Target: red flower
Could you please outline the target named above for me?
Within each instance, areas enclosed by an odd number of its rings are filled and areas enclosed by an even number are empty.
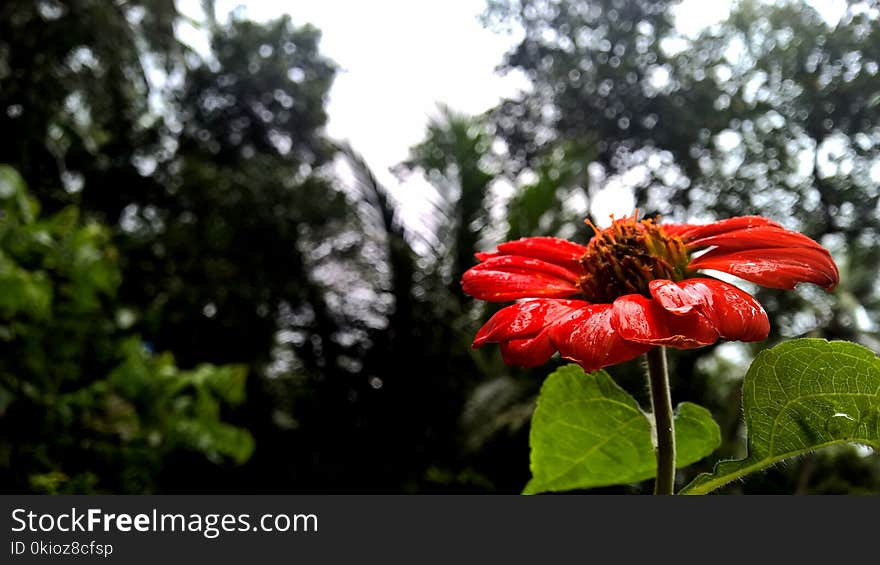
[[[719,339],[757,341],[767,338],[770,323],[761,305],[747,293],[727,283],[696,274],[703,269],[722,271],[769,288],[793,289],[799,282],[810,282],[831,290],[838,284],[839,272],[828,251],[811,239],[760,216],[738,217],[705,225],[675,224],[658,225],[651,220],[636,221],[635,216],[614,221],[609,229],[598,230],[587,246],[551,237],[534,237],[503,243],[495,253],[477,253],[480,263],[463,274],[463,291],[481,300],[494,301],[532,299],[507,306],[495,314],[478,332],[473,344],[476,348],[488,343],[499,343],[505,362],[530,367],[545,363],[556,351],[589,371],[629,360],[657,345],[686,349],[712,344]]]

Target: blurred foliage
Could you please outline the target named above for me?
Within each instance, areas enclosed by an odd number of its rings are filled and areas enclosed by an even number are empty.
[[[109,231],[98,223],[81,221],[74,206],[41,219],[38,202],[27,193],[23,181],[13,169],[0,165],[0,323],[0,474],[5,490],[59,493],[97,492],[151,492],[165,458],[184,449],[216,462],[226,459],[242,463],[250,456],[254,444],[248,431],[221,421],[222,407],[243,402],[246,371],[244,366],[216,366],[203,364],[188,372],[178,369],[171,354],[154,355],[139,337],[124,329],[131,314],[114,300],[120,281],[117,252],[109,243]]]
[[[177,15],[173,0],[138,0],[117,5],[99,0],[11,0],[0,5],[0,122],[0,162],[14,164],[50,212],[69,204],[81,202],[113,223],[124,205],[151,192],[152,182],[139,173],[137,164],[160,150],[160,121],[151,115],[149,73],[153,68],[173,70],[183,53],[173,28]]]
[[[72,458],[30,454],[6,483],[16,490],[198,491],[467,490],[519,492],[528,478],[528,427],[538,389],[553,365],[530,371],[504,366],[496,348],[469,349],[474,332],[496,306],[479,303],[461,293],[458,281],[475,253],[509,238],[547,234],[587,241],[583,219],[611,184],[632,188],[639,209],[681,221],[761,212],[816,238],[832,249],[842,269],[842,286],[831,296],[808,286],[794,292],[758,291],[773,320],[773,340],[800,335],[850,339],[877,350],[880,168],[880,107],[876,85],[880,22],[876,7],[853,1],[840,23],[827,22],[806,4],[740,2],[729,19],[696,37],[684,37],[674,25],[671,0],[491,0],[485,24],[519,38],[501,68],[525,73],[532,87],[481,116],[465,116],[443,107],[398,172],[430,183],[405,185],[434,206],[423,222],[404,223],[395,192],[381,184],[356,149],[327,138],[325,104],[337,67],[319,52],[320,31],[288,16],[261,25],[238,17],[217,21],[210,0],[200,28],[210,47],[198,53],[180,41],[174,27],[186,24],[172,1],[10,0],[0,6],[0,160],[17,168],[50,217],[39,221],[35,205],[17,191],[1,198],[24,226],[67,222],[67,228],[43,228],[57,244],[91,249],[80,262],[59,250],[57,269],[26,262],[4,239],[0,316],[26,318],[47,349],[38,356],[11,348],[2,363],[28,366],[35,383],[66,373],[64,393],[89,389],[98,374],[143,432],[112,443],[113,457]],[[739,384],[754,348],[730,344],[675,354],[674,399],[708,406],[723,430],[719,457],[742,456]],[[38,445],[46,453],[60,453],[96,436],[79,431],[87,420],[40,414],[71,411],[57,390],[37,387],[34,399],[15,410],[26,426],[4,426],[4,445]],[[872,460],[845,451],[832,478],[832,454],[770,472],[731,491],[844,491],[877,469]],[[612,368],[614,379],[640,401],[646,400],[638,361]],[[246,385],[237,369],[204,370],[203,362],[247,367]],[[12,389],[3,384],[0,413],[10,418]],[[148,348],[173,352],[178,368]],[[93,312],[89,316],[58,313],[61,306]],[[711,460],[683,474],[711,469]],[[118,258],[95,259],[117,248]]]

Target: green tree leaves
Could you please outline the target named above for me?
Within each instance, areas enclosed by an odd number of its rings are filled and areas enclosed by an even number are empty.
[[[135,438],[164,449],[183,448],[199,452],[215,463],[229,458],[240,464],[250,458],[255,442],[248,431],[223,421],[221,411],[222,407],[239,405],[244,401],[247,368],[240,365],[223,365],[201,364],[191,370],[185,371],[178,368],[170,354],[153,355],[146,351],[138,338],[130,338],[121,345],[125,360],[112,371],[106,381],[98,381],[98,387],[101,392],[117,395],[116,402],[125,404],[131,407],[123,426],[129,441]],[[104,410],[92,416],[107,423],[108,429],[113,429],[114,413]]]
[[[743,408],[749,435],[748,445],[749,455],[745,460],[721,462],[711,474],[700,475],[681,492],[688,494],[703,494],[750,473],[763,469],[783,459],[803,454],[825,446],[846,442],[861,443],[880,450],[880,360],[872,351],[852,343],[839,341],[831,342],[819,339],[800,339],[787,342],[762,352],[753,363],[744,380]]]
[[[622,389],[603,370],[586,375],[578,365],[568,365],[551,374],[543,385],[532,423],[530,440],[532,477],[525,490],[524,494],[596,487],[641,481],[654,476],[656,463],[651,435],[651,424],[634,399]],[[676,418],[677,466],[686,466],[710,454],[720,443],[720,431],[707,410],[690,402],[679,405]]]
[[[150,345],[117,320],[124,305],[116,299],[120,278],[117,249],[110,245],[110,231],[102,224],[82,221],[78,208],[72,206],[42,218],[36,200],[31,198],[23,181],[13,169],[0,165],[0,482],[9,490],[49,493],[119,492],[149,492],[161,484],[158,471],[175,464],[212,469],[225,462],[244,463],[252,453],[255,443],[249,431],[225,421],[229,408],[244,401],[247,372],[246,366],[199,364],[188,370],[180,369],[170,353],[154,354]]]

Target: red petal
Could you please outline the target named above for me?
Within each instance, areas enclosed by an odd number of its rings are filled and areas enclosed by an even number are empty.
[[[500,342],[505,340],[530,338],[538,335],[541,331],[558,319],[576,309],[589,304],[585,302],[576,300],[536,299],[514,304],[501,309],[490,318],[479,331],[474,340],[473,345],[476,349],[489,342]]]
[[[578,261],[586,252],[586,247],[567,240],[551,237],[531,237],[503,243],[498,246],[499,254],[518,255],[534,258],[571,268],[578,269]]]
[[[695,239],[705,238],[732,231],[761,227],[771,226],[781,228],[781,225],[774,221],[760,216],[741,216],[701,225],[693,224],[661,224],[662,229],[669,235],[679,235],[686,244]]]
[[[820,244],[802,234],[772,226],[738,230],[720,234],[692,239],[688,242],[687,249],[692,249],[715,246],[726,251],[731,251],[760,248],[789,248],[804,247],[818,249],[824,249]]]
[[[694,348],[713,343],[718,340],[718,333],[705,317],[695,312],[673,314],[662,307],[658,302],[638,294],[631,294],[617,298],[613,305],[612,325],[623,339],[642,344],[667,346],[684,349]]]
[[[692,312],[698,313],[716,330],[720,337],[730,340],[749,341],[760,341],[766,339],[770,329],[767,315],[763,308],[753,297],[741,290],[727,283],[713,279],[693,278],[676,283],[666,280],[654,280],[649,285],[650,292],[660,306],[674,315],[682,315]]]
[[[603,367],[627,361],[649,350],[651,346],[622,340],[611,324],[612,308],[610,304],[597,304],[587,306],[575,311],[552,325],[549,332],[553,341],[563,357],[579,364],[587,371],[591,372]]]
[[[506,363],[530,367],[545,363],[557,349],[564,358],[575,361],[588,371],[629,360],[650,349],[650,345],[629,342],[620,338],[610,323],[611,305],[607,304],[594,305],[583,301],[538,299],[509,306],[496,313],[479,331],[473,345],[478,347],[490,342],[500,342],[502,354]]]
[[[533,338],[513,340],[501,342],[500,347],[503,358],[506,364],[512,365],[516,365],[528,368],[539,366],[547,362],[552,356],[557,351],[547,332]]]
[[[526,298],[551,297],[566,297],[581,292],[576,285],[578,275],[558,265],[520,256],[498,256],[490,258],[465,272],[462,279],[462,284],[464,292],[478,299],[490,301],[505,301]]]
[[[652,296],[660,305],[665,310],[676,315],[681,315],[690,314],[694,309],[702,304],[702,298],[689,293],[677,283],[669,280],[661,279],[657,279],[649,282],[649,290]]]
[[[712,250],[690,262],[689,269],[712,269],[728,273],[749,281],[771,288],[792,289],[800,282],[808,282],[819,285],[828,290],[832,290],[839,282],[839,272],[829,253],[823,248],[799,247],[795,248],[769,248],[744,250],[731,253],[722,249]]]
[[[590,306],[587,302],[575,300],[559,300],[537,299],[508,306],[497,312],[479,331],[474,341],[473,347],[479,347],[490,342],[500,342],[502,355],[506,363],[528,367],[538,366],[548,361],[557,349],[550,333],[551,327],[558,321],[573,313]]]
[[[477,259],[482,262],[495,257],[501,256],[502,254],[495,252],[478,252],[474,254]]]
[[[472,270],[487,271],[510,272],[528,274],[538,273],[558,278],[576,284],[580,278],[579,274],[556,264],[532,258],[514,255],[502,255],[489,258],[472,268]]]

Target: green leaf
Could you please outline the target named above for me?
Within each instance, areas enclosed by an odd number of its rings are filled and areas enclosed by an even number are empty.
[[[816,339],[800,339],[787,342],[760,353],[750,367],[743,383],[743,407],[748,433],[748,457],[742,460],[720,462],[712,472],[700,475],[683,490],[681,494],[703,494],[750,473],[761,470],[783,459],[803,454],[822,447],[843,443],[861,443],[880,450],[880,359],[871,351],[854,343]]]
[[[26,224],[33,222],[39,213],[39,206],[37,202],[28,196],[24,181],[15,169],[7,165],[0,165],[0,208]]]
[[[532,422],[530,437],[532,478],[523,494],[588,488],[641,481],[655,476],[656,464],[650,422],[635,400],[621,388],[603,370],[586,375],[578,365],[569,365],[559,369],[549,376],[542,387]],[[681,403],[676,414],[677,467],[686,466],[710,454],[720,445],[720,430],[707,410],[694,404]]]
[[[241,464],[248,460],[252,454],[255,446],[253,437],[248,430],[220,421],[215,418],[205,418],[201,419],[182,419],[176,422],[175,433],[184,444],[204,454],[210,459],[216,462],[220,462],[223,456],[231,458],[235,463]]]
[[[49,314],[52,306],[53,292],[50,278],[44,272],[36,271],[31,272],[22,268],[9,258],[0,252],[0,317],[7,319],[21,312],[33,319],[45,319]]]

